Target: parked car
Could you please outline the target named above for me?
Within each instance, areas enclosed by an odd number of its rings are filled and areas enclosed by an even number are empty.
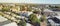
[[[60,19],[59,19],[56,17],[52,17],[47,19],[48,21],[48,25],[51,26],[49,25],[54,26],[60,26]]]

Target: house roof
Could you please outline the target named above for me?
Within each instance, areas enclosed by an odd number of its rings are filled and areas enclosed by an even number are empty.
[[[53,11],[48,9],[44,9],[44,12],[53,12]]]
[[[5,17],[0,16],[0,22],[2,22],[7,20],[9,19],[3,18]]]
[[[10,23],[2,26],[16,26],[18,25],[14,22],[12,22]]]
[[[33,26],[29,23],[26,23],[26,26]]]

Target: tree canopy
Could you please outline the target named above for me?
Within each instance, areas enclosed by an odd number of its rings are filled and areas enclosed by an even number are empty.
[[[26,22],[23,20],[21,20],[18,24],[18,26],[26,26]]]
[[[10,8],[9,7],[5,7],[1,9],[4,11],[9,11]]]
[[[35,14],[31,14],[29,17],[31,18],[28,19],[30,19],[32,23],[40,22],[40,21]]]

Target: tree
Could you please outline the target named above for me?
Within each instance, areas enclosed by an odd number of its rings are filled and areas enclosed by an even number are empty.
[[[21,5],[20,11],[28,10],[27,9],[27,7],[23,5]]]
[[[37,21],[36,18],[37,18],[36,15],[32,14],[28,17],[30,17],[31,22],[36,22]]]
[[[2,10],[5,11],[9,11],[9,7],[3,7]]]
[[[27,11],[32,11],[32,9],[30,8],[28,8]]]
[[[41,20],[41,22],[46,21],[46,16],[44,15],[42,15]]]
[[[34,25],[35,26],[40,26],[40,18],[39,20],[35,14],[31,14],[29,17],[30,21],[30,23]]]
[[[31,23],[35,23],[38,22],[40,23],[40,21],[35,14],[31,14],[29,17],[29,18],[31,21]]]
[[[4,14],[0,13],[1,16],[4,16],[2,15]]]
[[[26,24],[25,20],[21,20],[18,24],[18,26],[26,26]]]

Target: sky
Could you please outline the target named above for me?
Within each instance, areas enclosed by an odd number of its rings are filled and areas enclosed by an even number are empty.
[[[0,0],[0,3],[32,3],[43,4],[60,4],[60,0]]]

